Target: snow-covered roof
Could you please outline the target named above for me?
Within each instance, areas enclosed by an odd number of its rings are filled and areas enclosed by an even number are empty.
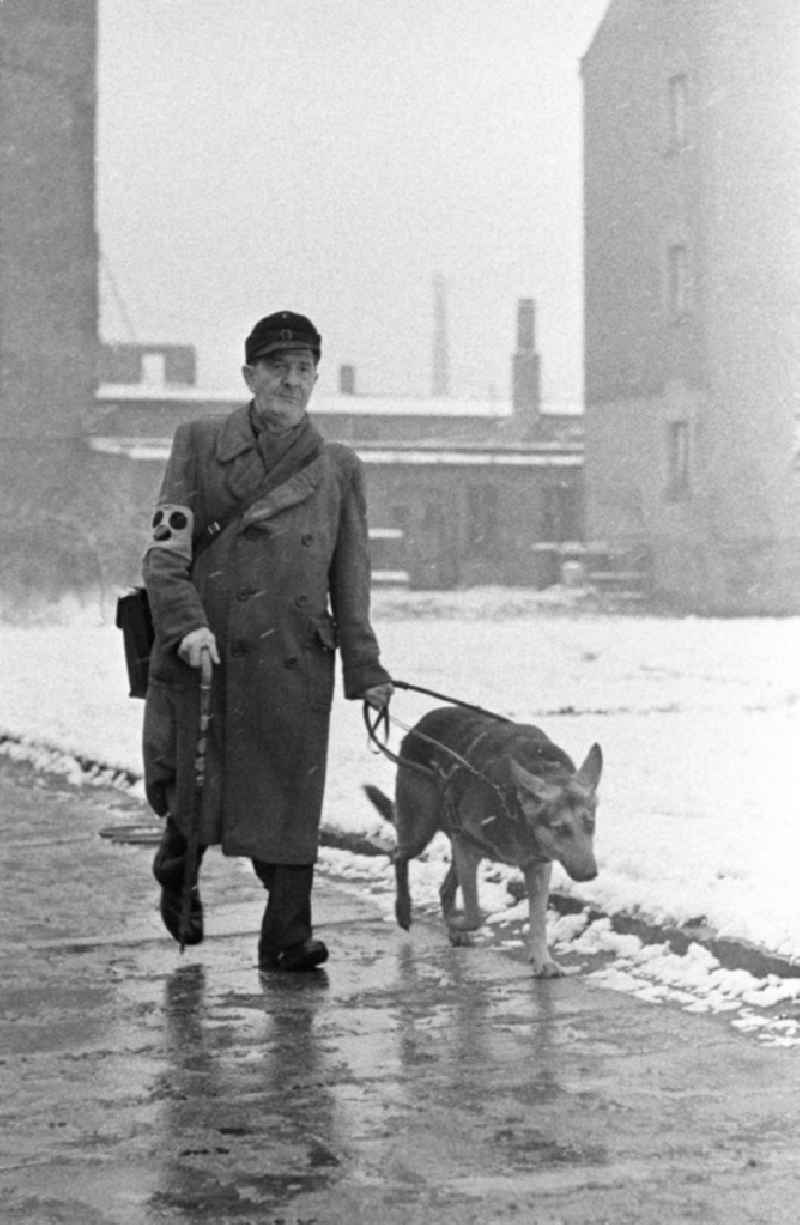
[[[583,457],[580,449],[566,449],[553,444],[544,444],[537,447],[490,449],[485,446],[477,447],[450,445],[372,447],[359,445],[354,448],[365,465],[455,466],[470,466],[483,465],[521,467],[574,467],[583,465]],[[86,441],[89,449],[97,453],[123,456],[131,460],[166,461],[169,457],[171,442],[166,438],[129,437],[88,435]]]
[[[364,415],[387,416],[466,417],[503,419],[512,417],[512,405],[508,399],[491,399],[360,394],[352,395],[318,392],[313,396],[309,407],[312,414],[360,416]],[[244,402],[247,396],[239,391],[205,390],[195,386],[156,386],[144,384],[104,384],[99,387],[96,398],[105,402],[167,403],[206,404],[223,412],[226,407]],[[580,416],[583,410],[580,401],[543,401],[540,412],[544,415]]]
[[[312,398],[309,408],[312,413],[344,415],[431,416],[507,417],[511,415],[511,404],[504,400],[461,399],[446,397],[428,397],[326,394],[320,393]]]

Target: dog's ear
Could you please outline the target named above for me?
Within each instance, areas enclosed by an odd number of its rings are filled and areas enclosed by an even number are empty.
[[[545,805],[554,803],[562,795],[563,787],[551,784],[525,770],[513,757],[509,761],[512,779],[517,788],[527,794],[533,796],[541,803]]]
[[[602,771],[603,763],[602,751],[599,744],[593,743],[583,763],[575,776],[575,781],[591,791],[595,790],[599,782]]]

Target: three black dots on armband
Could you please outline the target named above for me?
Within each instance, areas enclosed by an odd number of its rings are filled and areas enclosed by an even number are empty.
[[[173,531],[179,532],[186,529],[188,521],[185,513],[178,510],[171,511],[167,517],[165,510],[156,510],[153,519],[153,536],[156,541],[165,541],[172,537]]]

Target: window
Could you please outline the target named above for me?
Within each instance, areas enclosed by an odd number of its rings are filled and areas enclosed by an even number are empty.
[[[467,550],[471,556],[485,556],[499,544],[498,523],[498,507],[497,488],[493,485],[469,485],[467,492]]]
[[[689,288],[688,255],[686,245],[678,243],[668,246],[667,259],[667,288],[668,308],[670,319],[679,320],[688,314],[690,309]]]
[[[688,86],[686,74],[680,74],[670,77],[668,87],[669,125],[669,147],[673,150],[685,148],[687,144],[688,134]]]
[[[393,526],[401,531],[405,538],[408,534],[409,530],[410,516],[409,506],[406,504],[393,505],[390,513]]]
[[[689,496],[689,422],[684,420],[670,422],[668,426],[668,479],[667,498],[674,501],[685,499]]]
[[[154,387],[163,387],[166,382],[166,361],[164,353],[154,352],[144,352],[141,359],[141,381],[143,385]]]
[[[553,483],[545,485],[542,490],[541,515],[539,531],[541,541],[547,543],[580,539],[581,533],[579,495],[574,484],[563,479]]]

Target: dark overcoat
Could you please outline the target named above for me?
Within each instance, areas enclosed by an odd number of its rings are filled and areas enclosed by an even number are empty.
[[[324,442],[306,419],[277,463],[265,461],[247,405],[226,418],[197,420],[177,428],[154,520],[153,538],[143,568],[156,631],[145,710],[143,742],[146,791],[153,809],[162,814],[169,809],[185,833],[194,798],[194,758],[199,719],[199,673],[179,660],[177,647],[186,633],[207,624],[215,635],[222,661],[213,674],[212,714],[200,818],[200,843],[220,846],[224,854],[247,856],[273,863],[299,864],[315,862],[323,796],[336,649],[340,649],[345,697],[360,698],[369,687],[388,681],[369,619],[370,581],[365,500],[361,463],[349,447]],[[206,539],[210,523],[228,522],[201,553],[197,542]]]

